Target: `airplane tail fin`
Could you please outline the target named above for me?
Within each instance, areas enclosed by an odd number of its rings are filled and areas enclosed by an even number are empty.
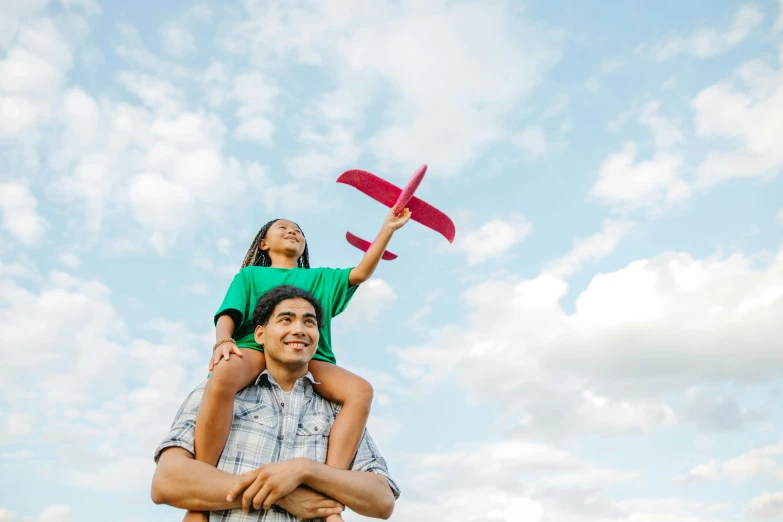
[[[346,238],[349,243],[355,247],[365,252],[369,249],[372,243],[358,237],[350,232],[346,232]],[[395,260],[398,256],[388,251],[384,251],[382,255],[382,260]]]

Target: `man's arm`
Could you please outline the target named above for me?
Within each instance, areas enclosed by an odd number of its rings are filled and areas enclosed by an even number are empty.
[[[202,462],[196,461],[191,453],[183,448],[172,447],[163,451],[159,459],[152,483],[152,501],[157,504],[167,504],[174,507],[196,511],[209,511],[231,509],[240,507],[241,502],[228,502],[225,497],[236,481],[238,477],[221,471],[214,467]]]
[[[152,485],[152,501],[157,504],[164,504],[193,511],[209,511],[239,508],[241,504],[241,497],[232,502],[226,500],[227,495],[239,477],[221,471],[204,463],[195,460],[192,454],[183,448],[172,447],[163,451],[159,459]],[[321,494],[306,487],[299,487],[275,503],[295,516],[302,518],[322,518],[342,512],[343,506]]]
[[[388,519],[392,514],[395,503],[395,497],[389,484],[385,478],[372,472],[344,470],[325,465],[314,461],[309,461],[302,478],[304,484],[343,504],[358,514],[376,518]]]
[[[264,466],[241,476],[227,496],[233,502],[241,498],[243,510],[249,512],[251,505],[256,509],[267,509],[298,486],[305,485],[343,504],[359,514],[376,518],[389,518],[393,510],[395,498],[390,485],[384,477],[371,472],[342,470],[304,458],[297,458]]]

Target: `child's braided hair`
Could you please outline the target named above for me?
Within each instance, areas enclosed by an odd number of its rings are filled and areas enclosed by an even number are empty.
[[[262,239],[264,239],[270,227],[282,218],[277,218],[270,221],[263,226],[255,237],[245,257],[241,268],[249,266],[271,266],[272,263],[268,253],[260,248],[259,244]],[[305,242],[305,248],[302,255],[297,261],[297,267],[310,269],[308,244]],[[302,236],[304,239],[304,232]]]

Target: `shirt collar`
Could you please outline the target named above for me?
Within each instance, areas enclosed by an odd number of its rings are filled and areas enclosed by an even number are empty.
[[[259,385],[262,381],[265,375],[267,380],[271,384],[279,385],[275,380],[271,373],[270,374],[266,368],[258,377],[255,382],[256,385]],[[318,384],[314,379],[311,373],[308,371],[304,376],[297,381],[297,383],[305,379],[311,383],[309,384]]]

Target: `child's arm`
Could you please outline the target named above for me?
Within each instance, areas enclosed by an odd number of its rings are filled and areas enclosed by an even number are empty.
[[[358,265],[352,269],[349,275],[349,286],[356,286],[365,282],[372,276],[394,232],[406,224],[410,218],[411,214],[410,210],[406,208],[399,216],[395,216],[395,210],[393,207],[386,217],[380,231],[371,246],[367,251]]]
[[[212,371],[217,364],[223,359],[228,361],[232,353],[240,357],[244,357],[241,351],[234,342],[229,341],[222,343],[214,349],[213,353],[210,359],[209,370]],[[216,325],[216,342],[226,339],[232,338],[235,328],[235,323],[233,319],[229,314],[225,313],[218,318]]]

